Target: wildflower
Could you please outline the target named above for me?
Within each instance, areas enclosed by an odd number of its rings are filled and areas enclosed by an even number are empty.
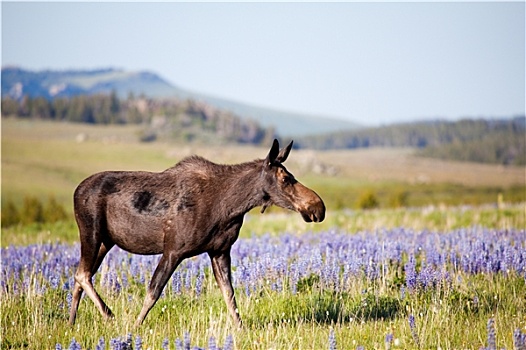
[[[190,342],[190,336],[189,332],[185,332],[184,335],[183,345],[184,350],[190,350],[191,343]]]
[[[234,343],[233,339],[231,335],[227,335],[225,342],[223,346],[223,350],[233,350],[234,348]]]
[[[164,338],[164,339],[162,343],[162,349],[164,350],[168,350],[169,348],[169,342],[168,338]]]
[[[408,320],[412,336],[413,339],[416,345],[419,347],[419,340],[418,335],[416,329],[416,325],[414,316],[411,313]]]
[[[135,350],[142,350],[142,339],[140,335],[137,335],[135,339]]]
[[[477,308],[479,304],[479,300],[478,296],[474,296],[473,300],[473,304],[475,308]]]
[[[394,338],[392,333],[388,333],[385,338],[385,345],[386,349],[390,349],[391,345],[393,342],[393,338]]]
[[[202,269],[200,269],[200,271],[199,275],[197,275],[195,286],[195,292],[196,296],[200,296],[201,295],[203,282],[204,277],[204,273]]]
[[[331,328],[329,334],[329,350],[336,350],[336,347],[337,345],[334,330],[335,329]]]
[[[72,293],[70,292],[68,292],[66,296],[66,300],[68,305],[68,309],[71,308],[72,298]]]
[[[182,341],[178,338],[175,340],[175,344],[176,350],[182,350],[184,349]]]
[[[132,334],[130,333],[128,333],[127,336],[125,343],[125,349],[130,350],[132,349]]]
[[[513,337],[514,349],[521,350],[526,350],[526,333],[522,333],[520,329],[518,328],[514,330]]]
[[[406,285],[409,290],[409,291],[413,291],[416,289],[417,283],[416,262],[415,258],[412,254],[409,259],[408,263],[406,263],[404,268],[405,272],[406,281]]]
[[[104,350],[106,349],[104,337],[100,337],[98,344],[96,346],[96,350]]]
[[[209,350],[217,350],[216,342],[214,337],[212,336],[209,338],[208,345]]]
[[[73,338],[68,348],[68,350],[81,350],[81,345],[74,339],[76,338]]]
[[[488,320],[487,327],[487,334],[488,332],[487,339],[487,349],[490,350],[496,350],[496,334],[495,329],[494,320],[495,319],[491,318]]]

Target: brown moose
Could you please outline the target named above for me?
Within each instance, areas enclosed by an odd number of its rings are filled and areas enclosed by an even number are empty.
[[[316,193],[299,183],[283,165],[292,147],[292,141],[286,148],[279,150],[279,142],[275,140],[266,158],[236,165],[219,165],[197,156],[186,158],[174,166],[160,173],[137,171],[110,171],[94,174],[83,181],[76,189],[74,195],[74,211],[79,230],[81,249],[80,262],[76,272],[70,313],[69,324],[74,324],[82,292],[85,291],[104,317],[109,318],[114,315],[94,289],[92,279],[108,251],[115,245],[129,252],[137,254],[162,254],[149,285],[142,309],[134,325],[139,326],[158,299],[165,285],[182,260],[205,252],[209,254],[214,275],[221,290],[229,311],[237,325],[241,324],[231,281],[231,247],[238,237],[245,213],[255,207],[262,206],[261,213],[269,206],[274,205],[299,212],[306,222],[320,222],[324,220],[325,208],[323,201]]]

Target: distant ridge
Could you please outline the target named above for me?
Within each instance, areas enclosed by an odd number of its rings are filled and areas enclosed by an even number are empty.
[[[387,126],[368,128],[352,131],[346,131],[300,137],[295,140],[298,148],[324,149],[352,149],[381,147],[390,148],[410,147],[418,150],[417,154],[428,157],[452,160],[509,165],[526,165],[526,116],[522,115],[509,118],[493,119],[464,119],[456,121],[437,120],[433,121],[421,121],[406,123],[392,124]]]
[[[264,127],[273,126],[278,134],[282,136],[303,136],[359,128],[357,124],[334,118],[279,111],[269,108],[257,107],[242,103],[190,91],[174,86],[155,73],[144,71],[128,71],[110,68],[91,70],[71,70],[57,71],[53,70],[35,71],[26,70],[16,67],[3,67],[2,71],[1,92],[3,98],[8,96],[15,99],[20,99],[25,95],[50,99],[58,97],[68,97],[86,94],[107,94],[114,91],[122,98],[126,98],[130,93],[136,96],[143,95],[154,98],[168,98],[191,99],[204,102],[218,108],[230,111],[242,118],[255,120]]]

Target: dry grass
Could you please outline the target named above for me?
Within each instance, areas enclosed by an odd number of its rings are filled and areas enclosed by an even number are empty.
[[[160,143],[139,143],[137,135],[140,126],[106,126],[7,119],[2,121],[2,199],[21,203],[25,195],[33,195],[44,199],[51,194],[67,207],[71,207],[71,196],[75,187],[82,179],[96,172],[106,170],[140,170],[159,171],[171,166],[184,157],[193,154],[198,154],[218,163],[236,163],[266,157],[268,147],[240,146],[230,146],[214,147],[199,145]],[[519,185],[518,190],[525,188],[525,168],[444,161],[415,157],[410,149],[369,149],[365,150],[323,151],[295,150],[286,165],[299,178],[326,197],[335,208],[353,207],[356,197],[363,189],[368,187],[384,193],[384,202],[397,191],[411,192],[409,205],[437,204],[442,203],[459,204],[458,200],[451,202],[446,196],[466,196],[466,203],[483,203],[496,200],[496,194],[514,185]],[[427,194],[427,190],[441,194],[432,198]],[[435,187],[444,184],[464,187]],[[469,194],[470,188],[475,188],[479,193]],[[474,198],[486,192],[486,196],[480,200]],[[333,204],[330,197],[335,197]]]
[[[351,177],[358,180],[374,182],[392,180],[416,184],[448,183],[472,186],[508,186],[525,184],[525,167],[506,167],[499,165],[471,163],[439,160],[414,156],[412,149],[390,149],[376,148],[370,149],[319,152],[303,151],[308,155],[317,157],[321,161],[339,168],[342,176]]]

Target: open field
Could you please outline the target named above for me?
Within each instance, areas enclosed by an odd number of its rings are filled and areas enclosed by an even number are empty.
[[[158,258],[131,256],[117,249],[108,257],[97,279],[97,286],[113,307],[119,318],[109,323],[102,322],[88,298],[82,303],[77,327],[70,328],[65,323],[68,297],[78,246],[48,245],[7,249],[2,254],[9,263],[3,264],[8,278],[3,281],[5,310],[3,324],[10,324],[2,337],[16,347],[36,339],[48,349],[58,342],[68,344],[73,337],[86,347],[95,345],[102,335],[107,340],[130,332],[141,337],[145,345],[156,348],[165,337],[173,343],[175,336],[182,338],[184,331],[188,331],[198,345],[204,346],[212,335],[221,345],[230,333],[238,349],[255,348],[329,348],[328,337],[331,327],[341,348],[351,345],[381,348],[388,333],[400,342],[398,348],[478,348],[485,345],[488,337],[486,327],[488,320],[493,317],[497,326],[497,347],[513,348],[513,332],[524,327],[524,261],[519,257],[524,247],[524,231],[490,231],[470,229],[439,234],[401,230],[362,233],[350,235],[333,231],[314,235],[284,235],[274,238],[268,236],[239,240],[234,249],[234,275],[241,312],[245,319],[245,330],[237,330],[231,325],[214,282],[205,256],[187,261],[171,280],[165,295],[142,328],[136,331],[130,328],[144,295],[143,279],[148,280]],[[411,315],[415,318],[415,326],[411,327],[408,320]],[[492,247],[483,242],[495,242],[500,242]]]
[[[57,343],[67,346],[75,340],[84,348],[94,348],[102,338],[111,349],[124,349],[115,345],[117,337],[124,341],[130,333],[133,349],[159,349],[167,338],[167,349],[177,349],[175,341],[189,336],[193,345],[212,349],[210,337],[219,345],[225,344],[229,335],[233,344],[228,349],[357,349],[360,345],[367,349],[437,349],[519,348],[526,340],[526,282],[524,278],[526,271],[526,235],[524,230],[491,230],[476,228],[467,228],[448,232],[416,231],[405,229],[364,231],[353,234],[337,230],[302,234],[265,235],[239,239],[233,247],[233,275],[238,304],[245,325],[240,330],[233,326],[211,272],[206,254],[187,260],[178,268],[166,287],[164,294],[140,328],[132,327],[145,295],[145,282],[150,279],[159,257],[130,255],[116,248],[108,255],[95,279],[95,286],[117,316],[113,321],[103,321],[89,298],[83,298],[75,327],[67,326],[68,309],[79,246],[60,243],[2,248],[2,271],[0,281],[2,308],[2,348],[54,348]],[[135,345],[138,336],[142,347]]]
[[[193,154],[198,154],[219,163],[234,163],[265,157],[269,149],[249,146],[229,146],[219,147],[193,146],[162,143],[137,143],[138,126],[103,126],[2,119],[2,202],[12,201],[21,206],[24,197],[30,195],[45,199],[51,194],[70,211],[72,194],[77,184],[86,177],[96,172],[106,170],[138,170],[161,171],[171,166],[184,157]],[[307,185],[313,187],[325,200],[329,209],[355,208],[357,199],[363,191],[372,191],[377,196],[381,207],[389,207],[394,199],[402,193],[406,195],[406,206],[451,205],[495,203],[500,192],[506,202],[526,202],[525,168],[442,161],[415,157],[410,150],[398,149],[371,149],[369,150],[319,152],[304,150],[294,150],[287,164],[288,169]]]
[[[77,228],[72,218],[71,199],[75,187],[84,177],[101,170],[163,170],[193,152],[220,163],[234,163],[266,156],[267,148],[229,146],[222,148],[155,143],[145,144],[136,142],[137,127],[103,127],[3,119],[2,124],[2,204],[9,200],[21,206],[25,196],[32,195],[44,201],[52,194],[65,207],[71,219],[59,222],[12,226],[2,229],[1,248],[0,299],[2,305],[0,349],[53,349],[59,343],[63,348],[102,349],[186,349],[192,346],[209,349],[413,349],[520,349],[526,342],[526,219],[524,169],[431,160],[413,157],[410,151],[384,149],[338,152],[293,151],[286,165],[300,180],[317,191],[327,203],[327,219],[321,224],[305,224],[298,214],[275,209],[262,214],[255,210],[246,216],[240,239],[233,246],[233,272],[236,295],[244,326],[238,330],[230,320],[206,255],[185,260],[172,276],[163,295],[140,329],[132,326],[142,304],[146,286],[160,257],[131,255],[116,248],[109,253],[94,279],[95,287],[117,316],[113,321],[104,321],[88,297],[82,299],[75,327],[66,325],[74,272],[78,264],[79,249]],[[356,200],[365,189],[377,195],[380,209],[356,210]],[[402,192],[407,193],[405,207],[391,208],[391,200]]]

